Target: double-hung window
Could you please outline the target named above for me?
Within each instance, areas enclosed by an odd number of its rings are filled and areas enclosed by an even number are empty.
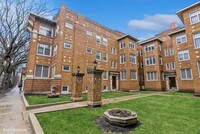
[[[134,55],[130,55],[130,63],[135,64],[136,64],[136,56]]]
[[[124,54],[122,55],[120,55],[120,64],[126,63],[126,55]]]
[[[92,36],[93,35],[91,31],[87,31],[86,33],[88,36]]]
[[[172,48],[170,48],[170,55],[174,55],[174,49]]]
[[[180,44],[188,42],[187,41],[186,35],[180,35],[182,36],[177,36],[176,39],[176,43],[177,45]]]
[[[192,24],[196,23],[200,21],[200,10],[190,13],[190,20],[191,24]]]
[[[67,22],[66,23],[66,27],[70,29],[73,29],[73,25],[71,23]]]
[[[131,77],[131,80],[136,80],[137,79],[137,75],[136,71],[132,71],[131,69],[130,73]]]
[[[182,50],[184,51],[179,51],[178,53],[178,57],[179,61],[183,61],[190,60],[189,51],[187,50]]]
[[[37,65],[36,64],[35,71],[35,77],[42,78],[48,78],[49,76],[49,66]]]
[[[176,62],[172,62],[171,65],[173,70],[176,68],[175,63]]]
[[[51,56],[51,46],[50,45],[42,44],[38,44],[37,49],[37,53],[38,55],[47,56]]]
[[[151,45],[146,45],[145,48],[145,52],[147,52],[154,51],[155,47],[154,49],[154,44],[149,44]]]
[[[103,74],[103,80],[107,80],[108,78],[108,71],[104,71]]]
[[[167,48],[165,51],[165,56],[168,56],[169,55],[168,50]]]
[[[188,69],[183,69],[179,70],[181,71],[181,80],[192,80],[193,79],[192,72],[190,68],[186,68]]]
[[[52,37],[52,28],[46,27],[41,25],[39,29],[39,34],[50,37]]]
[[[101,60],[101,52],[100,51],[96,51],[96,60]]]
[[[107,38],[103,38],[103,45],[108,45],[108,39]]]
[[[196,34],[193,35],[194,45],[195,48],[200,48],[200,33]]]
[[[149,65],[155,65],[156,64],[156,60],[155,56],[151,57],[146,58],[146,63],[147,67]]]
[[[133,42],[129,42],[129,46],[131,49],[135,49],[135,44]]]
[[[166,63],[166,70],[170,70],[170,63]]]
[[[103,61],[106,62],[108,61],[108,55],[109,54],[105,53],[103,55]]]
[[[97,35],[96,36],[96,43],[101,44],[101,36]]]
[[[198,73],[200,78],[200,61],[197,61]]]
[[[126,71],[120,71],[120,76],[121,80],[126,80]]]
[[[125,47],[125,42],[120,42],[119,45],[120,49],[126,48]]]
[[[147,80],[149,81],[153,81],[157,80],[157,73],[155,72],[147,72]]]

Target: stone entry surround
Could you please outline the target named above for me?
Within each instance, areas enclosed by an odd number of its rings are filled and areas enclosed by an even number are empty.
[[[71,96],[72,101],[76,102],[84,100],[83,99],[82,94],[82,90],[83,76],[86,74],[80,73],[73,73],[72,76],[73,76],[73,80],[72,93],[72,98]]]
[[[88,73],[88,84],[89,82],[88,86],[89,84],[88,89],[88,106],[91,107],[97,107],[102,105],[101,97],[102,81],[102,76],[101,78],[103,71],[104,70],[98,70],[94,69],[96,70],[90,70]]]

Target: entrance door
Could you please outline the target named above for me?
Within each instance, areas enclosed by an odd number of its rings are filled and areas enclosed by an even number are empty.
[[[116,80],[116,76],[112,76],[112,89],[115,89],[113,90],[117,89],[117,85],[115,84],[117,84]]]
[[[169,88],[172,89],[172,87],[176,87],[176,78],[174,77],[169,77]]]

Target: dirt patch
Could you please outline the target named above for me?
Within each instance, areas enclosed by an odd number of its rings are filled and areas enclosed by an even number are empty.
[[[95,122],[104,132],[111,133],[119,133],[126,134],[128,133],[132,130],[141,125],[142,124],[138,121],[134,126],[122,127],[112,125],[108,122],[107,121],[105,117],[100,117],[96,118]]]
[[[132,115],[131,112],[124,110],[120,110],[122,109],[118,110],[120,109],[116,109],[109,111],[109,114],[116,117],[130,117]]]

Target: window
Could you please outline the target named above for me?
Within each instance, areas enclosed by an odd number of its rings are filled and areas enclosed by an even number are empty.
[[[89,36],[92,36],[93,35],[92,32],[88,31],[85,33]]]
[[[161,80],[164,81],[165,79],[164,73],[162,71],[161,76]]]
[[[107,80],[108,78],[108,73],[109,72],[105,71],[103,73],[103,80]]]
[[[143,54],[141,49],[139,52],[140,52],[140,56],[144,55]]]
[[[38,56],[39,55],[46,56],[51,56],[51,46],[50,45],[42,44],[38,44],[37,51]]]
[[[169,49],[165,50],[165,56],[166,56],[170,55],[168,54],[168,50]]]
[[[92,69],[90,68],[86,68],[85,71],[86,73],[91,72]]]
[[[173,71],[175,68],[175,62],[172,62],[171,64],[172,66]]]
[[[103,61],[107,62],[108,60],[108,55],[109,54],[105,53],[103,55]]]
[[[57,55],[58,45],[55,45],[54,48],[53,52],[53,56]]]
[[[200,48],[200,33],[198,34],[193,35],[194,43],[195,48]]]
[[[55,35],[57,35],[59,34],[59,25],[56,26]]]
[[[199,76],[200,78],[200,61],[198,61],[197,64]]]
[[[107,86],[105,84],[103,90],[106,91],[107,91]]]
[[[52,69],[52,76],[53,78],[56,74],[56,69],[55,65]]]
[[[96,51],[96,60],[101,60],[101,52],[100,51]]]
[[[85,91],[88,92],[88,86],[85,86]]]
[[[99,44],[101,44],[101,36],[97,35],[96,36],[96,42]]]
[[[170,70],[170,63],[166,63],[166,70]]]
[[[187,40],[186,35],[182,35],[177,37],[176,38],[176,44],[181,44],[187,42]]]
[[[62,92],[69,92],[69,86],[62,86]]]
[[[63,71],[70,71],[70,66],[66,65],[63,65],[62,68]]]
[[[136,56],[134,55],[130,55],[130,63],[135,64],[136,64]]]
[[[158,50],[161,51],[161,45],[158,45]]]
[[[120,74],[121,80],[126,80],[126,71],[120,71]]]
[[[108,39],[107,38],[103,38],[103,45],[107,45],[108,43]]]
[[[35,70],[35,77],[44,78],[48,78],[49,76],[49,66],[36,65]]]
[[[188,69],[181,69],[181,80],[192,80],[193,78],[192,79],[193,75],[192,77],[192,72],[190,68],[186,68]]]
[[[72,49],[70,48],[72,48],[72,44],[68,42],[65,42],[64,44],[64,48]]]
[[[174,55],[174,49],[172,48],[170,48],[170,55]]]
[[[111,68],[117,68],[117,62],[115,61],[111,61]]]
[[[120,55],[120,64],[126,63],[126,55],[124,54],[122,55]]]
[[[155,72],[147,72],[147,79],[148,81],[152,81],[157,80],[157,73]]]
[[[137,75],[136,71],[130,71],[131,79],[132,80],[136,80],[137,79]]]
[[[163,65],[162,58],[160,58],[160,65]]]
[[[86,53],[88,54],[92,54],[92,48],[86,48]]]
[[[150,57],[146,58],[146,65],[155,65],[156,64],[156,60],[154,55],[153,57]]]
[[[70,23],[66,22],[66,27],[70,29],[73,29],[73,25]]]
[[[113,52],[116,56],[117,50],[116,52],[116,48],[113,48]]]
[[[142,68],[144,67],[142,61],[140,64],[141,69]]]
[[[125,42],[120,42],[119,45],[120,50],[121,49],[125,48]]]
[[[191,24],[192,24],[196,23],[200,21],[200,11],[196,11],[192,13],[190,13],[190,20]]]
[[[185,51],[179,51],[178,53],[178,57],[179,61],[183,61],[188,60],[190,59],[189,55],[189,51],[187,50],[183,50]]]
[[[135,47],[134,43],[130,42],[129,43],[129,47],[132,49],[136,48]]]
[[[141,81],[144,81],[144,76],[142,75],[140,75]]]
[[[154,50],[154,44],[149,44],[151,45],[146,45],[145,48],[145,52],[155,51]]]
[[[49,28],[44,26],[40,26],[39,30],[39,34],[50,37],[52,37],[52,28]]]

